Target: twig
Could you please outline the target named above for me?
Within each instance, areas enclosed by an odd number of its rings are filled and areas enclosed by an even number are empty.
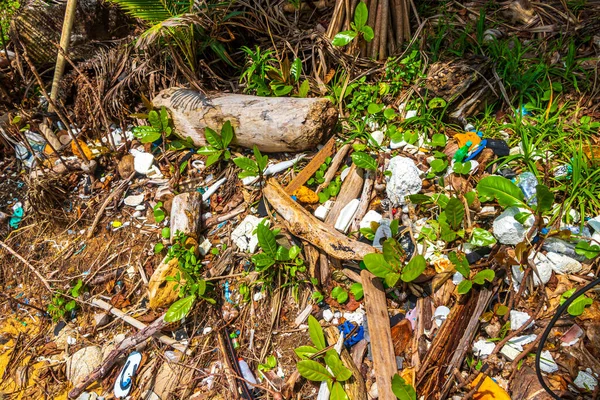
[[[158,332],[167,324],[164,319],[164,314],[149,325],[132,336],[127,338],[120,343],[118,347],[109,353],[104,362],[93,371],[85,380],[70,391],[68,395],[71,399],[77,398],[91,383],[100,379],[107,375],[117,362],[121,355],[144,341]]]
[[[134,171],[125,181],[121,182],[119,186],[108,196],[98,212],[88,233],[86,237],[89,239],[93,236],[93,233],[102,216],[104,211],[110,202],[116,197],[120,195],[124,191],[128,184],[133,178],[137,172]]]
[[[209,228],[220,223],[228,220],[238,215],[243,213],[246,209],[246,205],[242,204],[233,210],[228,213],[222,215],[209,218],[205,221],[204,226],[205,228]]]
[[[48,282],[35,267],[5,243],[2,241],[0,241],[0,246],[4,247],[6,250],[22,262],[31,269],[33,273],[37,276],[47,289],[49,291],[53,294],[53,291],[50,286]]]

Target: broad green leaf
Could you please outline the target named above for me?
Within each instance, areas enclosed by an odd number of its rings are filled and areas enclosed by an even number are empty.
[[[462,281],[458,284],[457,290],[460,295],[468,293],[471,289],[472,287],[472,283],[470,280],[466,279]]]
[[[241,170],[247,171],[255,173],[255,175],[258,175],[259,170],[257,165],[254,161],[249,158],[245,157],[238,157],[232,160]]]
[[[363,36],[366,42],[371,42],[374,38],[374,32],[372,28],[370,26],[366,25],[359,30],[363,33]]]
[[[472,232],[472,236],[470,242],[473,246],[482,247],[491,246],[497,242],[493,234],[488,231],[481,228],[474,228]]]
[[[300,254],[301,250],[299,246],[293,245],[289,250],[289,257],[290,259],[294,259]]]
[[[367,108],[367,112],[370,114],[376,114],[380,112],[382,110],[383,106],[382,104],[372,103],[370,103]]]
[[[345,46],[351,42],[356,36],[357,35],[356,31],[350,30],[346,31],[340,32],[336,34],[332,42],[332,45],[337,46]]]
[[[335,350],[331,350],[326,353],[324,358],[325,362],[330,368],[332,370],[333,374],[337,381],[345,381],[349,379],[352,375],[352,371],[345,367],[339,356]]]
[[[412,195],[408,195],[407,198],[414,204],[421,204],[431,202],[432,200],[431,196],[426,195],[422,194],[414,194]]]
[[[403,262],[405,257],[405,253],[401,246],[394,238],[389,238],[384,241],[383,246],[383,255],[388,264],[396,271],[400,271]]]
[[[232,126],[229,120],[223,124],[223,125],[221,129],[221,142],[222,140],[223,149],[226,149],[232,141],[234,137],[234,131]]]
[[[399,226],[399,220],[395,219],[390,223],[390,228],[392,235],[392,236],[396,236],[398,234]],[[404,251],[402,248],[402,252],[404,255]]]
[[[368,10],[367,5],[363,2],[361,1],[356,7],[354,17],[354,23],[357,30],[360,30],[362,27],[366,25],[368,18]]]
[[[341,304],[345,303],[348,299],[349,298],[348,293],[347,291],[343,290],[336,296],[336,300]]]
[[[410,282],[414,280],[420,276],[425,270],[427,266],[426,261],[423,255],[417,255],[404,267],[402,272],[401,279],[405,282]]]
[[[301,346],[299,347],[294,349],[294,351],[298,356],[299,358],[304,359],[308,359],[314,354],[318,352],[319,350],[314,347],[310,346]]]
[[[456,240],[457,234],[450,226],[449,224],[445,222],[439,221],[440,223],[440,239],[448,243],[450,243]],[[440,216],[445,215],[445,212],[441,212]]]
[[[366,255],[363,260],[365,265],[368,270],[376,276],[384,279],[386,275],[395,271],[387,262],[382,254],[378,253],[372,253]]]
[[[257,234],[258,242],[260,246],[266,254],[274,258],[276,257],[278,248],[275,236],[275,234],[270,230],[265,221],[263,221],[257,225]]]
[[[442,147],[446,146],[446,144],[447,140],[445,135],[443,134],[441,134],[437,133],[439,134],[434,134],[432,137],[432,145],[436,147]]]
[[[279,246],[277,249],[277,251],[275,259],[278,261],[289,261],[291,258],[289,254],[289,250],[283,246]]]
[[[337,286],[333,288],[331,292],[331,296],[335,298],[336,297],[343,291],[343,288]]]
[[[312,360],[302,360],[297,363],[297,368],[300,375],[309,380],[321,382],[322,381],[329,381],[333,378],[324,366],[317,362]]]
[[[153,128],[158,129],[162,131],[162,128],[161,119],[158,112],[154,110],[153,110],[148,113],[148,121]]]
[[[326,344],[322,328],[318,321],[311,314],[308,318],[309,331],[309,335],[313,343],[318,350],[323,350],[326,346]]]
[[[160,116],[161,126],[164,132],[165,131],[169,128],[169,116],[167,111],[165,107],[163,105],[160,110]]]
[[[197,150],[197,154],[208,156],[212,154],[220,152],[221,151],[205,146],[203,146]]]
[[[358,167],[363,168],[367,170],[376,171],[377,169],[377,161],[372,157],[366,153],[362,152],[354,152],[351,157],[354,163]]]
[[[256,254],[251,257],[252,262],[258,267],[268,267],[274,264],[275,260],[270,255],[263,253],[258,253],[260,254]]]
[[[446,102],[443,98],[437,97],[432,99],[428,102],[428,106],[430,109],[434,109],[441,108],[445,107],[447,103]]]
[[[536,186],[537,207],[537,211],[540,213],[551,210],[554,202],[554,195],[550,191],[548,187],[540,184]]]
[[[337,381],[333,383],[333,384],[330,391],[330,400],[349,400],[349,398],[343,388],[341,383]],[[363,4],[365,3],[360,3]]]
[[[451,227],[455,230],[459,229],[462,223],[463,219],[465,215],[465,209],[463,203],[457,198],[452,197],[449,201],[445,208],[445,212],[446,214],[447,220]]]
[[[375,232],[370,228],[360,228],[360,232],[367,240],[371,240],[371,242],[374,238],[374,236]]]
[[[469,206],[472,206],[473,203],[477,197],[477,195],[475,191],[471,191],[466,193],[465,192],[465,197]]]
[[[292,63],[290,70],[290,74],[293,79],[294,82],[298,82],[300,75],[302,71],[302,62],[300,58],[296,57]]]
[[[576,246],[575,248],[575,252],[580,255],[584,255],[586,258],[591,259],[595,258],[599,253],[600,255],[600,246],[596,245],[591,245],[588,243],[584,241],[579,241]]]
[[[77,304],[75,300],[71,300],[65,304],[65,309],[68,313],[69,312],[73,310],[77,307]]]
[[[196,299],[196,295],[192,295],[183,298],[177,301],[170,306],[165,315],[164,320],[167,322],[173,322],[178,321],[184,318],[188,314],[192,307]]]
[[[258,170],[262,172],[266,167],[268,162],[268,156],[264,155],[262,155],[260,151],[256,145],[254,145],[253,150],[256,159],[256,163],[258,167]]]
[[[391,288],[396,286],[397,282],[399,281],[401,277],[400,273],[392,272],[393,273],[388,273],[384,278],[384,282],[385,282],[387,286]]]
[[[362,299],[364,295],[362,283],[355,283],[350,287],[350,291],[353,295],[357,301]]]
[[[397,114],[395,112],[393,108],[386,108],[384,111],[384,117],[388,120],[390,120],[396,117]]]
[[[200,296],[202,296],[204,295],[206,291],[207,285],[206,281],[202,279],[199,279],[197,283],[197,289],[196,293]]]
[[[592,304],[593,300],[583,295],[581,296],[580,296],[571,303],[567,309],[567,312],[572,316],[577,316],[581,315],[585,311],[585,307]]]
[[[218,151],[208,156],[206,160],[206,167],[208,167],[219,161],[220,158],[222,154],[222,151]]]
[[[82,290],[83,285],[83,281],[80,279],[79,278],[77,282],[71,290],[71,296],[76,298],[79,297],[80,293],[81,288]]]
[[[212,129],[207,127],[206,126],[204,134],[207,141],[214,149],[223,150],[224,150],[221,137]]]
[[[495,276],[495,272],[493,270],[489,269],[485,269],[483,270],[478,272],[473,278],[473,282],[477,284],[482,285],[484,284],[487,279],[488,282],[492,282]]]
[[[517,207],[528,208],[524,201],[524,195],[520,188],[506,178],[499,176],[489,176],[480,180],[477,186],[477,191],[481,197],[487,200],[496,199],[501,206],[506,208],[507,207],[515,206]]]
[[[403,379],[400,375],[396,373],[392,380],[392,391],[397,398],[401,400],[416,400],[417,396],[415,389]]]
[[[160,242],[159,242],[155,244],[154,249],[154,253],[157,254],[161,252],[164,248],[164,244]]]
[[[525,224],[526,222],[532,215],[529,211],[525,211],[523,212],[519,212],[513,217],[521,224]]]
[[[443,209],[446,207],[449,201],[449,197],[444,194],[438,193],[436,193],[431,196],[431,199]]]
[[[435,159],[431,161],[430,166],[433,172],[435,173],[439,173],[444,171],[448,166],[448,161],[440,159]]]
[[[300,86],[298,90],[298,97],[303,98],[307,97],[310,91],[310,84],[308,80],[309,79],[305,79]]]

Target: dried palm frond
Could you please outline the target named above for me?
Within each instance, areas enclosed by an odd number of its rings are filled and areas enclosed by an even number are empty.
[[[67,220],[64,208],[69,197],[70,191],[70,186],[68,177],[62,175],[52,174],[46,174],[36,177],[27,179],[27,186],[28,190],[27,195],[32,212],[39,217],[49,218],[55,221],[63,221]]]

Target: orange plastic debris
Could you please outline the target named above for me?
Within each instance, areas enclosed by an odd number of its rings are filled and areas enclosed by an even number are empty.
[[[486,376],[484,381],[481,385],[477,391],[473,396],[473,400],[511,400],[510,395],[489,377]],[[482,378],[483,374],[479,374],[479,376],[475,379],[471,385],[472,387],[476,387],[481,378]]]
[[[468,141],[471,141],[472,145],[471,145],[470,149],[472,149],[481,142],[481,138],[474,132],[466,132],[464,133],[459,133],[454,136],[454,138],[457,142],[458,144],[458,148],[463,148],[461,147],[465,146]]]
[[[309,204],[315,204],[319,202],[319,198],[317,194],[313,191],[305,186],[302,186],[295,191],[294,194],[297,198],[297,199],[300,203]]]

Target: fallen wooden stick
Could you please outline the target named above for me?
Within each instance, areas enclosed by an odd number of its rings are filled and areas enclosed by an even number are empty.
[[[364,270],[361,273],[369,332],[371,340],[371,349],[373,360],[374,371],[380,400],[396,400],[396,397],[392,391],[392,377],[397,372],[396,361],[391,334],[390,321],[388,315],[385,291],[380,279],[376,277],[370,271]]]
[[[108,303],[102,300],[98,299],[92,299],[91,303],[95,306],[107,311],[131,325],[136,328],[141,330],[145,329],[147,325],[126,314],[120,310],[114,307]],[[162,334],[158,333],[153,336],[162,343],[171,347],[181,352],[186,354],[191,355],[191,351],[184,346],[176,340]]]
[[[89,240],[93,235],[94,231],[102,216],[104,211],[110,202],[116,197],[122,194],[125,189],[129,183],[133,178],[137,172],[134,171],[125,181],[121,182],[117,188],[108,196],[102,205],[95,218],[86,236]]]
[[[333,158],[331,163],[324,177],[324,182],[317,187],[316,192],[317,194],[323,189],[328,186],[331,181],[337,172],[340,166],[343,162],[351,147],[349,143],[340,148],[336,154]]]
[[[75,387],[69,392],[68,397],[72,399],[78,398],[85,389],[92,383],[106,376],[117,362],[121,355],[141,343],[161,330],[166,324],[164,320],[164,314],[152,323],[132,336],[125,339],[112,351],[108,355],[103,363],[99,366],[81,383]]]
[[[358,231],[360,227],[360,222],[365,215],[367,211],[371,201],[371,195],[374,184],[374,174],[369,171],[365,171],[363,190],[362,191],[359,205],[355,213],[352,224],[351,231]]]
[[[246,204],[242,204],[233,210],[228,213],[222,215],[210,217],[205,221],[204,226],[205,228],[209,228],[213,226],[217,225],[222,222],[226,221],[238,215],[243,213],[246,209]]]
[[[263,190],[264,196],[273,207],[283,218],[288,229],[295,235],[300,237],[321,249],[331,256],[341,260],[362,260],[366,254],[377,252],[375,248],[369,245],[349,238],[334,229],[330,226],[320,221],[301,206],[290,198],[281,187],[274,179],[270,179]]]
[[[0,241],[0,245],[4,248],[10,253],[22,262],[37,276],[47,289],[48,291],[53,292],[48,282],[36,268],[30,263],[10,247],[2,241]]]
[[[326,158],[330,156],[333,152],[335,147],[335,137],[332,137],[304,168],[288,185],[285,189],[287,194],[291,195],[298,189],[307,182],[310,178],[320,167],[324,163]]]

